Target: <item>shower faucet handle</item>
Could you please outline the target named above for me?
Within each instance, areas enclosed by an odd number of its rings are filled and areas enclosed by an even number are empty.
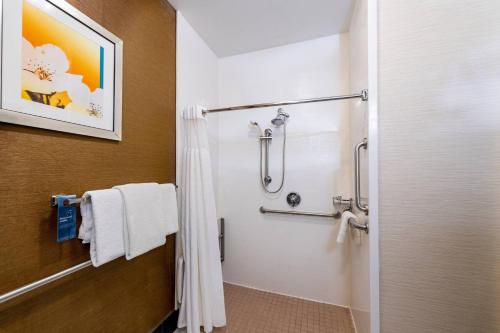
[[[343,210],[347,210],[351,211],[352,209],[352,198],[346,199],[344,199],[342,195],[338,195],[333,197],[333,205],[335,206],[339,206],[341,207],[343,206],[347,207]]]

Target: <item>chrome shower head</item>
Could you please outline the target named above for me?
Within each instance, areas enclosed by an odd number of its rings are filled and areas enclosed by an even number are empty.
[[[277,116],[275,118],[271,120],[271,122],[274,126],[279,127],[285,124],[288,118],[289,118],[289,114],[285,113],[282,108],[279,108],[277,112]]]

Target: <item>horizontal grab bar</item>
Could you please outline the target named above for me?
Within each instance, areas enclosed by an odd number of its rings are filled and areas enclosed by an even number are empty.
[[[263,214],[281,214],[288,215],[307,216],[318,217],[335,218],[339,218],[343,215],[339,211],[331,214],[327,213],[318,213],[298,211],[281,210],[267,209],[265,207],[261,206],[259,210]],[[369,233],[369,229],[368,225],[356,223],[352,218],[348,220],[349,225],[359,230]]]
[[[361,230],[367,233],[368,235],[369,231],[369,228],[367,224],[360,224],[352,220],[354,219],[350,218],[348,221],[349,225],[359,230]]]
[[[271,213],[272,214],[279,214],[292,215],[307,216],[320,217],[335,218],[339,218],[341,217],[341,213],[339,211],[335,213],[316,213],[310,212],[296,211],[282,210],[266,209],[265,207],[261,206],[259,210],[263,214]]]
[[[23,286],[7,293],[0,295],[0,304],[14,298],[45,285],[62,278],[75,272],[83,269],[87,267],[92,266],[92,262],[89,260],[82,263],[71,267],[67,269],[44,278],[29,284]]]

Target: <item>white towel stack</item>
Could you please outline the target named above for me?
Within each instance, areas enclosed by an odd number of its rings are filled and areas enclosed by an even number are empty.
[[[166,243],[166,235],[179,231],[175,184],[166,184],[146,183],[144,184],[130,184],[117,186],[112,189],[105,190],[89,191],[84,194],[81,206],[82,222],[79,232],[79,237],[86,243],[90,243],[90,251],[92,262],[95,267],[99,266],[125,254],[128,260],[145,253]]]
[[[166,199],[169,195],[170,191],[156,183],[145,183],[141,184],[130,184],[113,187],[119,190],[122,196],[124,204],[124,233],[125,255],[128,260],[145,253],[159,246],[165,244],[166,240],[168,220],[166,213],[167,208]],[[170,207],[174,207],[173,203]],[[175,203],[175,210],[177,206]]]
[[[90,255],[92,263],[96,267],[122,256],[125,252],[123,238],[123,211],[121,194],[118,190],[114,189],[89,191],[82,196],[81,208],[82,222],[79,232],[79,238],[83,240],[83,243],[90,243]]]

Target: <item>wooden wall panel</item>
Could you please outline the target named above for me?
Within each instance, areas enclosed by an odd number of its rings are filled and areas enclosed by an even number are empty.
[[[119,184],[135,182],[175,182],[175,91],[176,21],[175,12],[165,0],[69,0],[72,4],[119,37],[124,40],[123,141],[117,142],[0,123],[0,293],[6,292],[89,259],[88,248],[75,239],[61,244],[56,243],[55,211],[48,206],[51,194],[63,193],[80,195],[86,190],[104,188]],[[89,268],[0,306],[0,332],[30,331],[145,332],[153,328],[173,309],[174,275],[174,237],[170,236],[165,246],[130,261],[118,259],[97,269]]]

